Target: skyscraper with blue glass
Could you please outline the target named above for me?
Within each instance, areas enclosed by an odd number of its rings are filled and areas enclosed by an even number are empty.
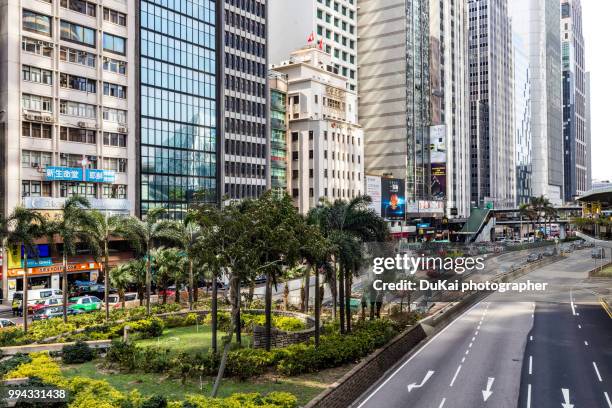
[[[137,150],[140,154],[138,210],[144,215],[151,207],[168,207],[170,217],[180,218],[194,199],[194,193],[202,191],[205,201],[218,202],[219,198],[218,156],[219,148],[219,93],[218,24],[220,20],[218,3],[213,0],[139,0],[138,7],[140,40],[138,44],[139,82],[139,99],[137,103],[137,127],[139,135]]]

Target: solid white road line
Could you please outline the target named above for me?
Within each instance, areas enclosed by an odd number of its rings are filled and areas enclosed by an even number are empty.
[[[603,381],[598,369],[598,368],[595,362],[592,362],[593,366],[599,381],[601,382]]]
[[[604,395],[606,399],[607,405],[608,403],[609,408],[612,408],[612,403],[609,396],[607,392],[604,392]]]
[[[459,365],[456,372],[455,373],[454,377],[453,377],[451,382],[449,386],[452,387],[462,367],[463,366]]]
[[[399,367],[380,385],[359,405],[358,408],[362,407],[364,404],[392,379],[395,375],[423,350],[429,345],[440,335],[455,324],[456,322],[461,320],[462,317],[481,304],[481,301],[467,310],[459,316],[434,336]]]
[[[531,384],[528,384],[527,395],[526,408],[531,408]]]
[[[533,365],[532,356],[529,356],[529,375],[532,375],[532,367]]]
[[[446,398],[443,398],[438,408],[443,408],[444,404],[445,404]]]

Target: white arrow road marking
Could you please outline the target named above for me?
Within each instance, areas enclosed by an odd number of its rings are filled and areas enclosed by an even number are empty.
[[[493,386],[494,378],[492,377],[488,377],[487,386],[486,390],[483,390],[482,392],[484,401],[486,402],[493,392],[491,390],[492,384]]]
[[[604,395],[606,399],[607,405],[608,403],[609,408],[612,408],[612,403],[610,399],[610,397],[609,397],[607,392],[604,392]]]
[[[569,389],[562,388],[561,390],[563,395],[564,401],[562,404],[562,407],[565,408],[573,408],[574,406],[574,405],[570,403]]]
[[[598,368],[595,362],[592,362],[593,366],[599,381],[601,382],[603,381],[598,369]]]
[[[434,371],[429,370],[420,384],[412,383],[407,385],[407,389],[410,393],[412,389],[417,388],[421,388],[428,380],[434,373]]]
[[[452,387],[462,367],[463,366],[459,365],[455,373],[449,386]]]

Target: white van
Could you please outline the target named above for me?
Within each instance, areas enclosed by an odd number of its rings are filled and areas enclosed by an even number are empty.
[[[32,306],[38,301],[53,297],[62,297],[63,295],[62,290],[56,289],[29,289],[28,292],[28,305]],[[23,299],[23,291],[15,292],[13,296],[17,296],[18,299]]]

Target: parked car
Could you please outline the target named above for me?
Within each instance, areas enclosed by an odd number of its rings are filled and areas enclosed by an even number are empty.
[[[86,312],[90,312],[100,310],[102,306],[102,301],[98,298],[94,296],[82,296],[84,297],[72,298],[69,301],[69,308],[73,310],[80,310]]]
[[[35,312],[40,309],[44,308],[48,306],[54,306],[63,304],[63,298],[54,296],[49,298],[37,300],[31,308],[30,308],[32,312]]]
[[[605,252],[603,248],[597,247],[599,248],[593,248],[591,251],[591,258],[596,259],[604,259],[605,257]]]
[[[139,306],[139,301],[137,292],[129,292],[124,294],[126,308],[130,308]],[[119,294],[113,293],[115,294],[109,294],[109,307],[117,309],[122,307],[122,303]]]
[[[62,290],[56,289],[29,289],[28,292],[28,306],[33,306],[38,300],[42,300],[53,297],[62,297],[63,293]],[[18,296],[19,299],[23,299],[23,291],[14,292],[13,296]]]
[[[50,306],[42,308],[38,310],[33,314],[32,319],[33,321],[44,320],[57,317],[63,317],[63,308],[62,304],[57,306]],[[69,306],[67,309],[67,314],[69,316],[78,314],[83,312],[81,310],[73,309]]]
[[[554,248],[548,248],[544,251],[543,255],[546,256],[554,256],[556,251],[556,249]]]
[[[542,259],[542,254],[540,253],[532,253],[528,255],[527,260],[529,262],[534,262],[539,260]]]
[[[5,328],[9,327],[17,325],[12,321],[8,319],[4,318],[0,318],[0,328]]]

